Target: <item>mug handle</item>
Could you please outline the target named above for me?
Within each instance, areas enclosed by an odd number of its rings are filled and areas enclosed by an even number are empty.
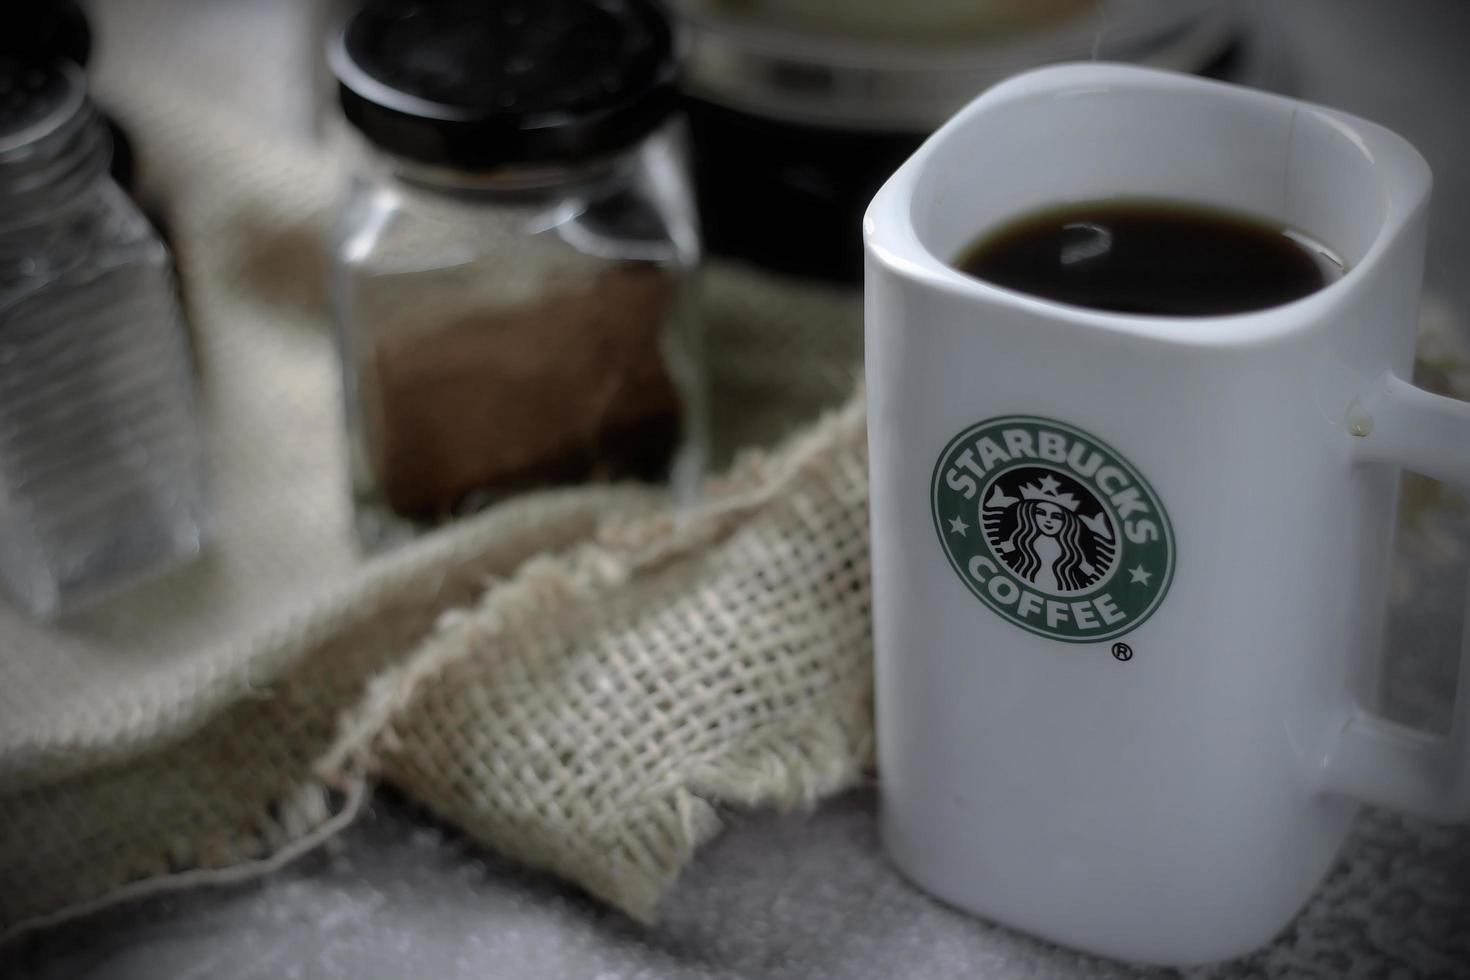
[[[1358,707],[1324,760],[1321,789],[1438,821],[1453,822],[1470,818],[1470,617],[1467,613],[1450,733],[1441,736],[1404,726]],[[1349,419],[1357,462],[1399,466],[1470,490],[1470,402],[1434,395],[1387,372],[1359,400]]]

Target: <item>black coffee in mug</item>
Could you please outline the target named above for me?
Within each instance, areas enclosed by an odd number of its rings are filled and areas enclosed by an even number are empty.
[[[1111,199],[1056,206],[1030,213],[986,233],[961,253],[954,264],[962,271],[991,283],[1059,302],[1111,312],[1186,317],[1242,313],[1280,305],[1310,294],[1343,275],[1344,265],[1327,247],[1298,231],[1242,213],[1189,203],[1146,199]]]

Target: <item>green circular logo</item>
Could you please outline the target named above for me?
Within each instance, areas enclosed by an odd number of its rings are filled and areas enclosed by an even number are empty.
[[[972,593],[997,614],[1031,632],[1067,643],[1097,642],[1121,636],[1144,622],[1164,599],[1174,572],[1175,546],[1170,522],[1157,494],[1137,470],[1104,442],[1073,426],[1036,417],[1016,416],[986,420],[970,427],[951,440],[940,455],[932,477],[931,502],[936,531],[949,562]]]

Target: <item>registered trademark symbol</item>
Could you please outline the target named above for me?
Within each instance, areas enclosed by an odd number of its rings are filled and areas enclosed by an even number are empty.
[[[1121,662],[1126,662],[1132,659],[1133,655],[1133,649],[1125,643],[1120,642],[1113,644],[1111,651],[1114,658]]]

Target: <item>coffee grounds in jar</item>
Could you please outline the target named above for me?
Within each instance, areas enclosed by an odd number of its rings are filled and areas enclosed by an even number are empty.
[[[383,498],[401,516],[431,521],[459,510],[478,491],[510,492],[541,484],[582,480],[657,479],[663,476],[680,438],[680,404],[659,349],[659,333],[673,301],[673,288],[665,271],[646,263],[627,263],[610,268],[576,290],[542,297],[519,305],[454,314],[430,325],[419,323],[387,329],[369,357],[364,395],[370,453]]]

